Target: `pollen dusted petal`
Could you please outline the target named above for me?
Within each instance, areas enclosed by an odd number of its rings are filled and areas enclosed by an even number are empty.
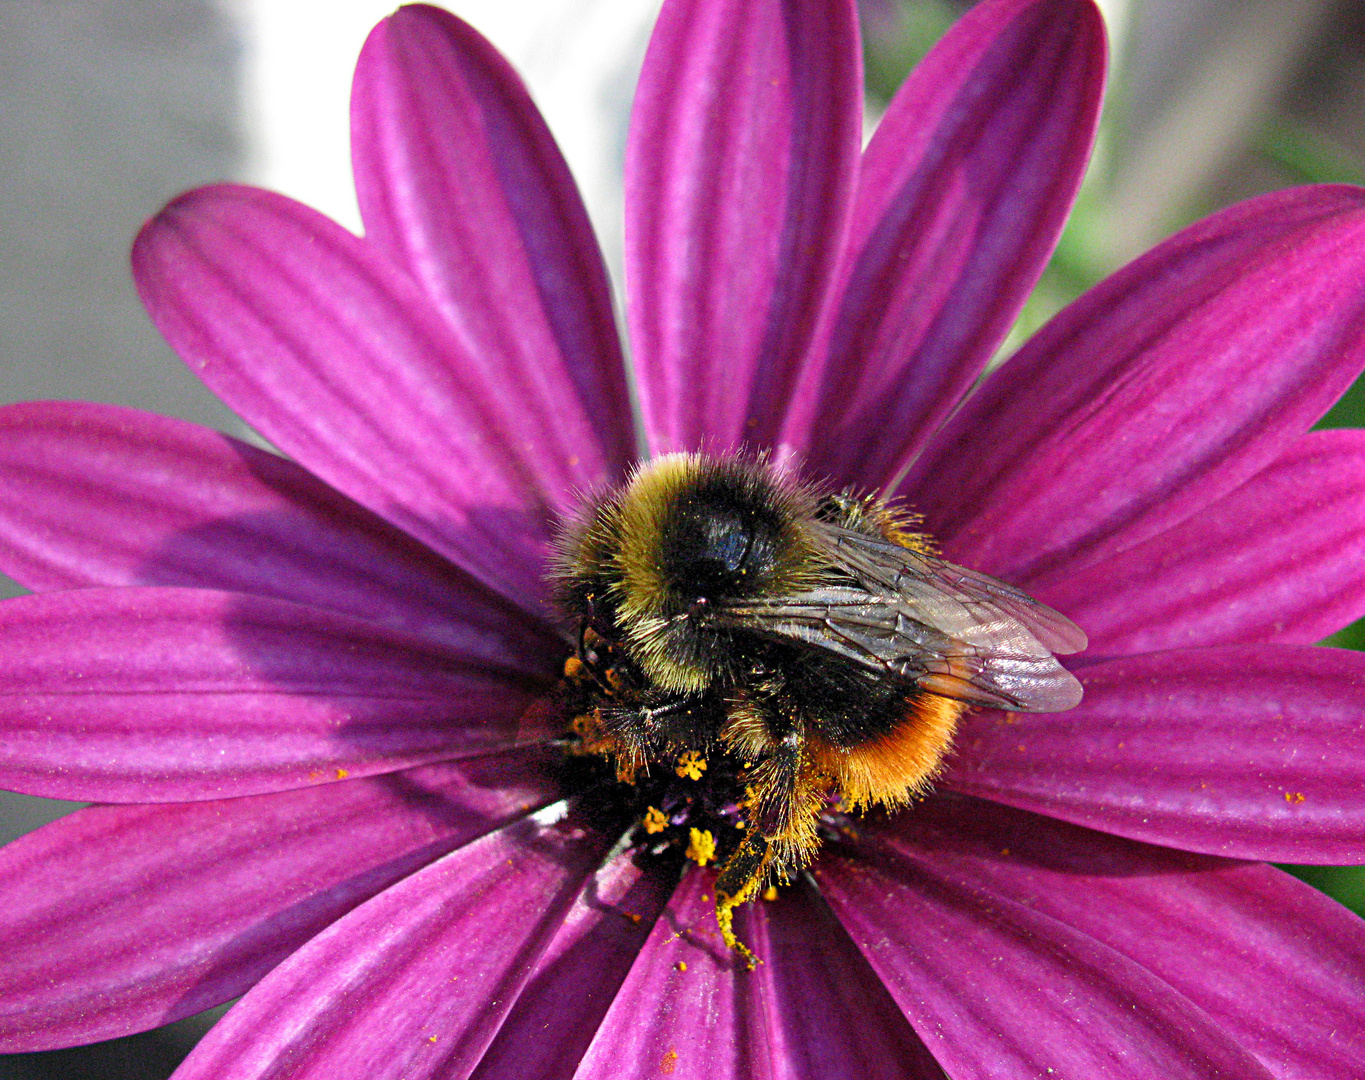
[[[1061,570],[1025,585],[1087,629],[1091,655],[1128,654],[1172,648],[1267,642],[1313,644],[1365,614],[1365,431],[1329,430],[1306,434],[1263,472],[1171,529],[1078,572]]]
[[[1090,0],[1001,0],[978,4],[939,42],[898,91],[863,156],[851,233],[828,323],[787,418],[783,441],[801,448],[814,471],[871,490],[890,482],[971,386],[1015,319],[1050,255],[1082,178],[1095,132],[1102,91],[1106,51],[1102,20]]]
[[[1193,851],[1266,861],[1340,863],[1365,863],[1365,725],[1365,653],[1299,646],[1242,646],[1169,651],[1113,660],[1078,670],[1086,698],[1068,713],[1007,716],[997,713],[970,714],[962,720],[956,752],[941,779],[946,787],[1123,836]]]
[[[197,425],[128,409],[81,402],[32,402],[0,407],[0,568],[34,591],[97,586],[162,585],[219,589],[278,598],[354,616],[434,640],[468,659],[536,670],[547,676],[555,644],[549,628],[530,621],[440,557],[283,458]]]
[[[324,787],[217,801],[171,805],[90,807],[60,819],[0,850],[0,934],[7,945],[0,955],[0,1051],[17,1052],[91,1042],[156,1027],[243,994],[278,962],[358,904],[457,847],[559,797],[540,748],[456,764],[443,763]]]
[[[572,485],[580,490],[618,480],[635,451],[632,420],[605,267],[574,180],[519,77],[489,43],[463,21],[433,6],[404,6],[374,29],[359,58],[352,94],[352,136],[357,192],[367,240],[412,273],[470,350],[495,366],[499,384],[515,392],[528,416],[557,426],[578,449]]]
[[[1079,570],[1171,528],[1238,487],[1281,457],[1335,402],[1365,364],[1365,190],[1346,187],[1309,187],[1276,192],[1233,206],[1180,232],[1099,285],[1064,310],[982,385],[930,444],[901,487],[951,560],[1015,583],[1052,570]]]
[[[1273,867],[1183,853],[1125,840],[976,799],[943,797],[924,802],[894,821],[859,827],[909,857],[942,869],[986,891],[1017,900],[1111,946],[1189,998],[1278,1077],[1354,1080],[1365,1048],[1365,922],[1311,888]]]
[[[643,870],[635,865],[634,853],[627,851],[608,862],[584,887],[562,925],[539,959],[502,1026],[469,1080],[523,1080],[571,1077],[651,930],[677,884],[676,866],[662,860]]]
[[[745,977],[758,983],[774,1062],[773,1076],[789,1080],[944,1080],[944,1073],[906,1019],[888,991],[815,890],[804,879],[753,905],[745,929],[761,964]]]
[[[625,175],[627,314],[647,437],[654,453],[705,448],[713,453],[772,441],[834,273],[847,224],[858,159],[862,116],[855,5],[849,0],[666,0],[651,41],[633,106]]]
[[[690,865],[660,918],[656,922],[577,1069],[573,1080],[615,1080],[620,1077],[649,1077],[666,1074],[673,1080],[767,1080],[769,1059],[763,1015],[754,984],[743,972],[744,961],[722,943],[715,916],[714,875]]]
[[[1111,947],[1012,898],[982,889],[961,875],[864,840],[851,850],[828,849],[812,871],[817,883],[839,919],[946,1072],[956,1080],[1035,1080],[1046,1076],[1179,1080],[1271,1080],[1272,1074],[1189,1000]]]
[[[486,753],[546,737],[522,717],[545,686],[461,662],[434,645],[341,615],[265,598],[197,589],[74,589],[17,598],[0,605],[0,746],[0,781],[6,788],[49,797],[114,802],[200,800],[297,788],[394,770],[420,763]]]
[[[892,1001],[816,896],[805,885],[782,891],[779,899],[738,910],[739,930],[763,960],[754,971],[745,971],[742,958],[726,950],[716,929],[713,874],[690,868],[640,953],[575,1075],[575,1080],[605,1080],[666,1075],[676,1080],[940,1080],[941,1074]]]
[[[178,1069],[177,1080],[332,1080],[342,1076],[381,1080],[428,1080],[469,1074],[524,987],[536,960],[562,925],[583,883],[605,853],[606,839],[565,821],[546,826],[527,819],[478,840],[399,882],[330,926],[272,971],[217,1024]]]

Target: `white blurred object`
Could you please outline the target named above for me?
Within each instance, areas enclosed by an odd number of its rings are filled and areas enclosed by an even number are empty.
[[[241,110],[246,143],[247,179],[304,201],[358,232],[359,216],[351,183],[348,135],[348,103],[351,72],[369,29],[395,7],[390,0],[218,0],[223,11],[240,22],[243,47]]]
[[[1122,44],[1125,40],[1128,28],[1131,4],[1129,0],[1097,0],[1097,4],[1104,16],[1110,49],[1111,68],[1122,56]]]
[[[241,25],[245,48],[244,101],[250,180],[312,205],[355,230],[361,226],[351,183],[348,119],[349,84],[355,60],[371,27],[394,8],[391,0],[218,0]],[[522,74],[570,163],[614,270],[619,268],[622,158],[631,97],[659,0],[456,0],[445,5],[487,36]]]

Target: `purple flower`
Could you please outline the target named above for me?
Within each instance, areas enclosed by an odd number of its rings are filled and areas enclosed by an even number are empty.
[[[33,794],[98,801],[0,852],[0,1031],[10,1051],[68,1045],[149,1028],[246,994],[176,1074],[189,1078],[591,1077],[1349,1078],[1365,1058],[1365,925],[1262,860],[1365,862],[1365,656],[1311,645],[1365,611],[1365,434],[1309,430],[1365,364],[1365,192],[1336,186],[1280,192],[1227,209],[1172,238],[1076,302],[968,397],[1051,252],[1090,148],[1105,64],[1102,25],[1089,0],[985,0],[914,72],[861,155],[858,44],[851,0],[667,0],[644,68],[627,155],[627,311],[644,429],[653,451],[768,447],[812,474],[903,495],[954,561],[1019,584],[1087,629],[1091,649],[1074,663],[1086,700],[1065,714],[969,714],[936,794],[897,817],[865,819],[825,846],[808,878],[742,914],[740,932],[765,962],[749,973],[718,945],[709,871],[640,863],[583,809],[544,741],[557,719],[541,703],[567,652],[543,576],[554,522],[586,488],[619,480],[635,456],[631,411],[604,269],[569,173],[515,74],[472,29],[435,8],[405,7],[373,32],[356,72],[352,125],[364,240],[278,195],[237,187],[204,188],[175,200],[139,236],[133,268],[150,313],[190,367],[291,461],[195,426],[106,406],[36,402],[0,409],[0,567],[36,592],[0,606],[0,782]]]

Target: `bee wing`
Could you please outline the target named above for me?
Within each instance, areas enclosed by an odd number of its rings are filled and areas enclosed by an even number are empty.
[[[822,522],[811,527],[815,540],[833,566],[850,580],[783,597],[730,602],[719,615],[724,622],[773,637],[800,641],[848,658],[876,672],[910,680],[923,690],[976,704],[1009,710],[1060,711],[1076,706],[1083,694],[1080,685],[1052,654],[1078,652],[1086,646],[1085,634],[1064,616],[1004,582],[878,538]]]

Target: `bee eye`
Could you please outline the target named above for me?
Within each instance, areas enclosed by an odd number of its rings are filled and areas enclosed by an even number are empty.
[[[771,529],[736,507],[702,506],[684,508],[678,513],[664,547],[666,573],[671,585],[682,592],[702,597],[733,595],[757,584],[752,578],[771,558],[775,537]]]
[[[738,514],[719,514],[703,522],[703,537],[698,549],[698,559],[713,565],[715,573],[733,575],[742,571],[753,540],[752,532]]]

